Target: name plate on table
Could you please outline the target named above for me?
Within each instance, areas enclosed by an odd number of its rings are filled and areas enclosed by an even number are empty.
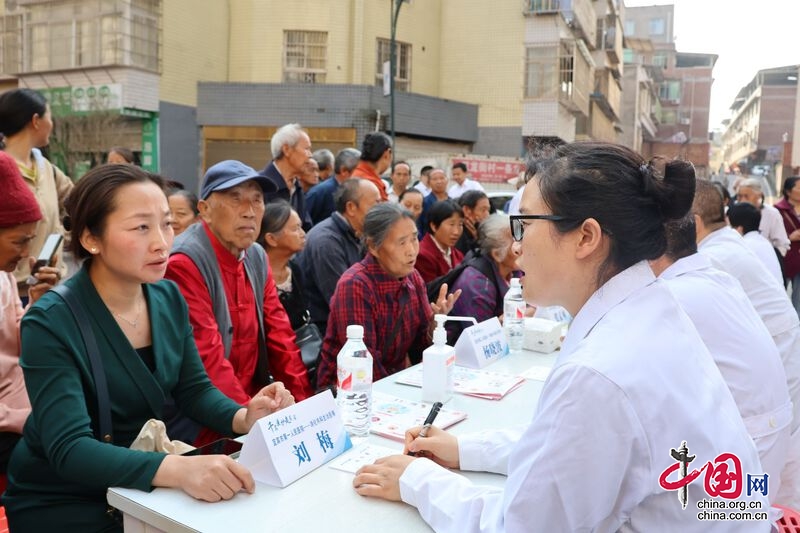
[[[497,317],[494,317],[464,329],[455,346],[456,358],[456,363],[461,366],[480,369],[501,357],[509,352],[507,341],[501,325]]]
[[[352,444],[339,415],[337,406],[330,390],[325,390],[317,395],[265,417],[255,423],[246,437],[238,461],[250,470],[255,480],[275,487],[284,487],[317,468],[351,448]]]

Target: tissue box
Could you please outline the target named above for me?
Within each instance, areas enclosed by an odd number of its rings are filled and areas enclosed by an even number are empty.
[[[524,319],[524,332],[523,349],[545,353],[549,353],[554,351],[560,347],[563,330],[563,324],[556,321],[536,317]]]

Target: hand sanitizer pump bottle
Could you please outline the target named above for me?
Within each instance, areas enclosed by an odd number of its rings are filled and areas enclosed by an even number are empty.
[[[448,317],[442,314],[436,314],[434,318],[437,324],[433,334],[433,344],[422,353],[423,376],[422,399],[427,402],[446,402],[451,398],[453,390],[453,369],[455,362],[455,348],[446,344],[447,337],[444,325]]]

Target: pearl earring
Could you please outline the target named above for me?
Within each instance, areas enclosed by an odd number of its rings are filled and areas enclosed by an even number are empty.
[[[97,252],[97,248],[93,248],[95,247],[91,248],[91,253],[95,253]]]

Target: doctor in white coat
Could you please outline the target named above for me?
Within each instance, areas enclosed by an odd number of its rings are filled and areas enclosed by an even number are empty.
[[[773,502],[781,484],[781,472],[786,463],[791,434],[792,408],[783,365],[775,343],[736,279],[712,266],[709,258],[697,253],[696,228],[693,215],[689,215],[680,220],[668,222],[666,228],[668,244],[666,254],[650,263],[655,274],[663,280],[693,323],[717,365],[731,392],[748,431],[756,445],[764,472],[769,474],[769,496]]]
[[[697,240],[699,253],[709,258],[714,266],[736,278],[775,342],[781,357],[793,406],[792,434],[789,455],[783,471],[781,490],[773,501],[794,508],[800,508],[800,321],[783,287],[776,284],[771,275],[758,259],[745,245],[739,233],[726,225],[722,197],[714,185],[704,180],[698,180],[692,209],[697,227]]]
[[[663,222],[684,216],[690,207],[694,181],[694,168],[686,162],[671,162],[661,171],[624,146],[599,143],[575,143],[557,148],[549,161],[540,161],[523,196],[520,215],[512,218],[512,235],[522,240],[519,266],[525,271],[524,298],[534,305],[562,305],[575,317],[556,362],[543,388],[538,406],[528,427],[456,437],[435,428],[423,439],[417,427],[407,433],[406,447],[429,457],[392,456],[362,468],[353,480],[358,494],[405,501],[415,507],[435,531],[547,532],[600,531],[672,531],[769,532],[767,519],[748,521],[701,520],[706,503],[725,505],[731,502],[766,513],[767,497],[760,492],[737,492],[747,473],[758,475],[763,469],[728,388],[693,325],[662,282],[657,281],[646,261],[662,256],[666,246]],[[509,476],[504,488],[478,486],[444,467],[500,472]],[[673,457],[695,457],[688,468],[704,472],[681,489],[680,462]],[[725,458],[732,459],[727,471],[733,483],[719,496],[715,473],[705,484],[705,472],[723,473]]]

